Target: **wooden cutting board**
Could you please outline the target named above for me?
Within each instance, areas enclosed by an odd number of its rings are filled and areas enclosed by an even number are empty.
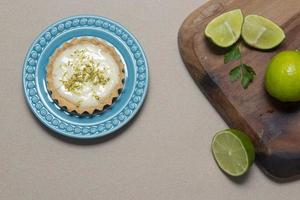
[[[293,103],[283,104],[273,99],[265,92],[263,83],[266,67],[271,57],[278,52],[287,49],[300,49],[300,0],[211,0],[190,14],[183,23],[179,31],[178,42],[181,55],[186,66],[191,75],[204,94],[230,127],[242,130],[249,134],[255,144],[257,155],[257,162],[267,174],[277,178],[297,178],[300,174],[300,103]],[[218,48],[205,38],[204,33],[205,27],[209,21],[222,13],[236,8],[240,8],[245,16],[249,14],[256,14],[264,16],[279,24],[284,30],[286,34],[286,39],[283,44],[271,51],[262,52],[248,47],[244,44],[242,46],[243,61],[254,68],[257,74],[255,79],[248,89],[244,90],[238,81],[234,83],[230,83],[228,76],[229,71],[238,63],[223,64],[223,56],[226,50]]]

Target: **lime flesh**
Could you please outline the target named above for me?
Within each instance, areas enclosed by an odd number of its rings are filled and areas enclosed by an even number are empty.
[[[222,14],[219,16],[213,19],[206,27],[205,31],[205,35],[209,38],[217,45],[221,47],[228,47],[235,43],[239,38],[241,34],[241,30],[243,22],[243,15],[240,9],[236,9]]]
[[[258,15],[249,15],[245,17],[244,23],[242,29],[242,36],[246,43],[251,46],[260,49],[269,49],[273,48],[278,45],[284,40],[285,36],[284,31],[276,24],[270,20]]]
[[[212,143],[212,151],[215,159],[219,167],[226,173],[232,176],[239,176],[244,174],[249,168],[253,162],[255,157],[255,153],[254,148],[249,137],[245,134],[238,130],[234,129],[228,129],[218,132],[214,137]]]
[[[283,51],[274,56],[271,60],[268,66],[265,76],[265,87],[269,94],[275,98],[283,102],[291,102],[300,101],[300,52],[296,51]]]

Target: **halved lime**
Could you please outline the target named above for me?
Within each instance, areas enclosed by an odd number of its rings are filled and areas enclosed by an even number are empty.
[[[284,31],[276,24],[270,20],[258,15],[249,15],[245,17],[244,23],[242,29],[242,36],[246,43],[256,48],[261,49],[269,49],[273,48],[278,45],[284,40],[285,36]]]
[[[228,129],[218,132],[214,137],[212,143],[212,151],[215,159],[219,167],[226,173],[232,176],[239,176],[244,174],[249,168],[253,162],[255,157],[255,153],[254,148],[249,137],[244,133],[238,130],[234,129]]]
[[[240,9],[236,9],[222,14],[219,16],[213,19],[206,27],[205,31],[205,35],[209,38],[217,45],[221,47],[228,47],[235,43],[239,38],[241,33],[241,30],[243,22],[243,15]]]

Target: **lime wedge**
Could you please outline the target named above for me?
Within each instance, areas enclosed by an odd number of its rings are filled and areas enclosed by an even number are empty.
[[[214,137],[212,143],[212,151],[215,159],[219,167],[226,173],[232,176],[239,176],[244,174],[249,168],[253,162],[255,157],[255,153],[254,148],[249,137],[245,134],[235,129],[229,129],[218,132]]]
[[[222,14],[219,16],[213,19],[206,27],[205,31],[205,35],[209,38],[217,45],[221,47],[228,47],[235,43],[239,38],[241,33],[241,30],[243,22],[243,15],[240,9],[236,9]]]
[[[244,23],[242,29],[242,36],[246,43],[249,45],[259,49],[269,49],[273,48],[278,45],[284,40],[285,36],[284,31],[276,24],[270,20],[258,15],[249,15],[245,17]]]

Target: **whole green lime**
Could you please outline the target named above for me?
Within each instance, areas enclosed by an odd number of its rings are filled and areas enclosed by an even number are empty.
[[[265,85],[266,89],[270,95],[279,100],[283,102],[291,102],[300,101],[300,52],[296,51],[289,50],[285,51],[279,53],[272,58],[268,66],[265,76]]]

